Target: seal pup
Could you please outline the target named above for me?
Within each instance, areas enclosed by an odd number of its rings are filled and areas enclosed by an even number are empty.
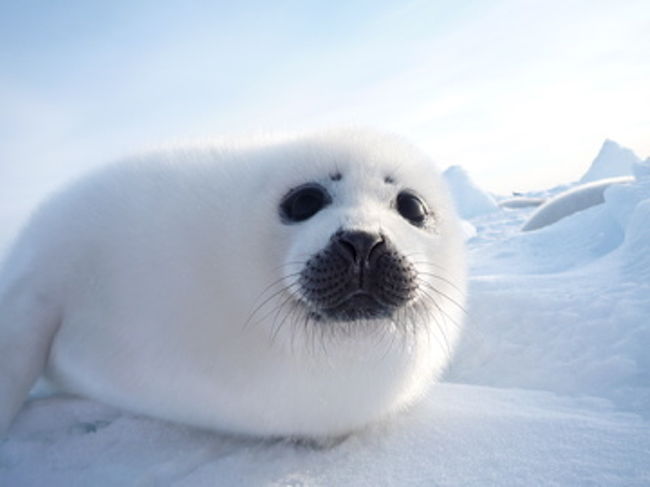
[[[412,403],[445,368],[460,330],[465,279],[462,237],[447,190],[429,158],[399,138],[370,132],[344,131],[162,151],[113,164],[88,175],[52,197],[37,210],[9,253],[0,275],[0,428],[6,429],[35,381],[42,373],[62,389],[132,411],[190,425],[247,435],[328,438],[345,435]]]

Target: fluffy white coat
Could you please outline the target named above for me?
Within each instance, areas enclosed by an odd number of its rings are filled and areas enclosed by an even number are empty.
[[[7,428],[37,377],[43,373],[63,389],[130,410],[192,425],[245,434],[329,437],[348,433],[413,402],[446,365],[460,329],[464,276],[464,259],[457,219],[437,170],[427,157],[397,138],[357,131],[340,132],[256,142],[163,151],[108,166],[74,183],[41,206],[16,242],[0,274],[0,432]],[[300,300],[295,277],[308,257],[323,248],[339,228],[382,232],[415,266],[423,283],[417,311],[394,319],[346,324],[311,322],[286,303]],[[290,189],[306,182],[318,182],[331,193],[332,203],[305,222],[288,225],[280,220],[278,205]],[[436,220],[433,228],[416,228],[395,211],[395,195],[405,187],[423,195]]]

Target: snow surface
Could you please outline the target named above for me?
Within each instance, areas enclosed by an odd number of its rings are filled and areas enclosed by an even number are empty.
[[[580,180],[581,184],[607,178],[632,175],[632,169],[635,164],[640,162],[639,158],[632,150],[622,147],[614,141],[609,140],[605,140],[598,154],[587,171]]]
[[[31,400],[0,447],[0,485],[96,486],[321,485],[523,486],[542,485],[575,486],[650,486],[650,160],[633,165],[634,181],[605,189],[603,204],[576,213],[539,230],[523,233],[519,230],[534,208],[498,208],[471,218],[468,246],[472,270],[466,331],[444,382],[434,386],[419,405],[334,445],[320,447],[283,441],[264,441],[224,436],[129,414],[83,399],[59,396]]]

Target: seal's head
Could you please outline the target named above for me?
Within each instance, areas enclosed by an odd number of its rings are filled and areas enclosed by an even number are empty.
[[[275,196],[275,216],[266,216],[275,228],[273,239],[282,241],[279,272],[274,278],[284,289],[273,302],[277,310],[273,328],[290,323],[331,332],[339,331],[367,333],[371,330],[395,333],[429,331],[450,317],[455,322],[462,297],[463,269],[462,243],[457,226],[457,220],[446,190],[434,165],[427,157],[400,139],[363,132],[334,133],[279,146],[273,159],[292,168],[282,170],[283,180],[270,182],[267,186],[282,188]],[[455,332],[443,329],[445,340],[452,341]]]

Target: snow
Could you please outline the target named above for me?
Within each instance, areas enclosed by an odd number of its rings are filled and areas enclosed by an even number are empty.
[[[85,485],[100,486],[149,485],[199,486],[206,485],[296,485],[323,486],[346,485],[370,486],[385,485],[571,485],[646,485],[650,480],[647,464],[650,441],[650,425],[637,416],[614,411],[603,400],[562,398],[549,393],[451,384],[441,384],[415,408],[385,424],[377,425],[333,447],[321,449],[279,441],[259,441],[224,437],[120,413],[80,399],[50,399],[32,403],[20,418],[8,445],[3,446],[1,485],[44,485]]]
[[[604,202],[604,192],[611,186],[630,182],[635,174],[638,180],[650,173],[650,164],[647,160],[643,162],[629,149],[625,148],[610,140],[606,140],[594,161],[577,186],[571,185],[565,191],[558,194],[554,191],[555,196],[544,203],[530,218],[521,229],[525,231],[535,230],[551,224],[573,213],[581,211]],[[500,202],[500,207],[521,207],[516,198]]]
[[[458,214],[464,219],[469,219],[483,214],[490,213],[497,210],[498,206],[494,198],[488,193],[478,187],[470,178],[465,169],[459,166],[451,166],[444,171],[443,175],[450,189]]]
[[[633,179],[627,175],[622,177],[600,179],[595,182],[579,185],[557,195],[546,202],[534,213],[522,228],[523,231],[529,231],[538,229],[549,225],[569,215],[603,203],[605,190],[611,186],[630,182]]]
[[[522,486],[539,485],[578,486],[585,485],[650,486],[650,223],[650,160],[632,165],[633,180],[603,189],[603,203],[577,212],[533,232],[519,231],[536,208],[489,208],[489,198],[469,209],[478,210],[466,225],[471,276],[466,329],[447,375],[414,407],[333,445],[311,445],[282,440],[259,440],[224,436],[126,413],[84,399],[61,396],[34,398],[23,410],[0,449],[0,485],[104,486],[157,485],[194,486],[221,485],[356,485]]]
[[[641,161],[632,150],[622,147],[614,141],[609,140],[605,140],[597,156],[592,163],[589,169],[583,176],[579,182],[585,183],[607,178],[632,175],[634,165]]]
[[[533,207],[537,207],[541,205],[545,202],[545,198],[527,197],[515,197],[511,198],[505,199],[499,202],[499,206],[502,208],[518,208]]]

